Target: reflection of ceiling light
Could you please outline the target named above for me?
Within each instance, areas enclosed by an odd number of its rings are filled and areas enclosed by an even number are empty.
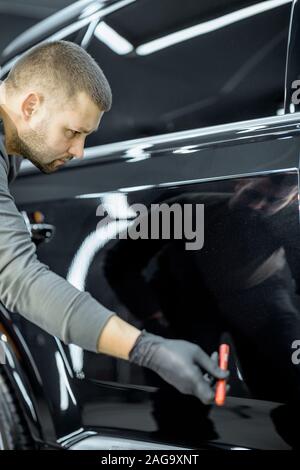
[[[118,219],[118,220],[135,218],[137,214],[129,205],[126,195],[119,192],[117,193],[108,193],[102,196],[102,205],[105,210],[112,219]]]
[[[232,447],[231,450],[250,450],[250,449],[242,447]]]
[[[295,105],[292,103],[291,103],[289,108],[290,112],[291,113],[295,113]]]
[[[130,158],[129,162],[135,162],[143,160],[150,158],[151,154],[148,152],[143,151],[148,148],[152,147],[152,145],[148,145],[142,144],[141,145],[137,145],[128,149],[126,152],[126,157]]]
[[[84,291],[86,282],[90,267],[96,254],[112,239],[116,239],[118,235],[132,225],[133,221],[125,220],[116,220],[103,225],[92,232],[85,238],[75,255],[73,259],[67,275],[67,280],[80,291]]]
[[[94,34],[99,40],[105,44],[112,50],[119,55],[123,55],[127,54],[133,50],[133,45],[124,38],[117,33],[117,32],[104,22],[102,20],[96,28]]]
[[[70,405],[69,403],[71,398],[71,400],[76,407],[76,400],[70,385],[64,364],[61,356],[59,352],[55,352],[55,357],[59,380],[60,400],[60,409],[63,411],[69,410]]]
[[[119,191],[122,192],[131,192],[143,190],[150,189],[154,187],[154,185],[140,185],[142,186],[129,187],[119,188]]]
[[[134,163],[150,158],[150,154],[144,152],[143,154],[132,156],[129,157],[128,162],[129,163]]]
[[[174,154],[187,154],[197,152],[199,151],[198,145],[188,145],[190,146],[185,146],[181,147],[178,149],[173,151]]]
[[[76,195],[75,198],[83,199],[87,199],[100,198],[106,193],[86,193],[88,194]]]
[[[276,112],[277,115],[284,115],[285,113],[284,108],[278,108]]]
[[[257,4],[246,7],[225,15],[176,32],[155,40],[149,42],[137,47],[136,52],[139,55],[147,55],[170,46],[212,31],[219,29],[228,25],[267,11],[292,2],[292,0],[268,0]]]
[[[251,133],[254,131],[264,129],[266,128],[266,125],[262,125],[258,126],[251,126],[251,127],[237,132],[238,134]]]

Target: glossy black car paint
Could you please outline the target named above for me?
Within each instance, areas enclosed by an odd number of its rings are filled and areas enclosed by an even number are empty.
[[[132,127],[119,134],[117,140],[135,137],[135,140],[107,144],[117,123],[107,121],[106,146],[97,141],[87,149],[86,158],[80,163],[72,162],[65,168],[50,176],[43,175],[26,165],[13,187],[13,191],[18,207],[29,214],[39,210],[45,215],[45,222],[54,226],[56,231],[50,242],[38,245],[38,258],[79,288],[89,290],[98,299],[125,319],[141,327],[141,321],[133,317],[120,302],[108,284],[103,273],[103,257],[107,239],[100,239],[95,232],[99,218],[96,214],[97,207],[117,198],[128,203],[142,202],[147,205],[173,195],[198,191],[223,192],[241,178],[265,177],[271,173],[290,172],[298,185],[299,153],[299,114],[273,116],[280,100],[271,101],[264,111],[254,106],[248,115],[249,121],[173,133],[161,134],[171,129],[158,127],[158,133],[152,130],[145,135]],[[225,408],[213,408],[209,416],[214,427],[201,426],[197,419],[198,403],[191,397],[177,397],[174,402],[174,415],[168,431],[159,429],[152,413],[154,400],[158,391],[154,376],[145,376],[142,370],[124,361],[103,355],[97,355],[64,345],[19,315],[8,312],[1,307],[1,329],[7,336],[7,364],[3,366],[20,403],[32,436],[39,446],[68,447],[96,436],[124,439],[125,449],[129,438],[134,441],[159,443],[188,448],[217,448],[282,449],[292,447],[284,433],[278,434],[272,418],[274,411],[283,409],[281,404],[249,398],[241,383],[237,383],[237,396],[229,397]],[[234,108],[225,103],[224,107],[213,104],[211,113],[219,116],[211,119],[209,111],[204,125],[234,121]],[[298,224],[298,210],[293,212],[293,224]],[[290,50],[287,69],[294,58]],[[10,51],[9,60],[20,51]],[[41,30],[40,36],[34,37],[33,44],[43,35]],[[284,15],[289,5],[284,5]],[[294,12],[299,5],[295,1]],[[30,44],[23,43],[24,49]]]

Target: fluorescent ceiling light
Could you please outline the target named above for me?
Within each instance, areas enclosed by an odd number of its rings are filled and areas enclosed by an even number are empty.
[[[95,20],[91,22],[81,42],[81,47],[85,49],[86,49],[89,44],[92,37],[94,33],[94,31],[98,23],[98,20]]]
[[[112,50],[118,54],[123,55],[127,54],[133,50],[133,46],[131,43],[121,36],[113,29],[103,21],[95,28],[94,34],[99,40],[105,44]]]
[[[171,34],[144,44],[136,48],[136,53],[141,56],[148,55],[157,51],[168,47],[203,34],[205,34],[250,17],[292,2],[292,0],[269,0],[247,7],[238,10],[215,19],[207,21]]]
[[[103,3],[100,3],[96,2],[98,3],[93,3],[90,5],[84,8],[83,12],[82,13],[79,18],[84,18],[89,16],[99,10],[103,5]]]

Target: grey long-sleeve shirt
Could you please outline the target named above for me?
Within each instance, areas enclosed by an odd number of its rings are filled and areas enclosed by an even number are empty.
[[[87,350],[96,352],[98,339],[108,319],[115,314],[96,301],[89,293],[79,291],[63,278],[50,271],[48,266],[38,261],[35,248],[22,216],[15,205],[14,199],[9,190],[9,184],[16,176],[21,163],[21,157],[7,155],[3,140],[3,135],[0,134],[0,300],[9,311],[17,312],[49,333],[59,338],[66,344],[75,344]]]

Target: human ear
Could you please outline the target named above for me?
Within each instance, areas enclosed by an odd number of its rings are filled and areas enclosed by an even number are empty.
[[[25,120],[29,120],[36,111],[37,110],[40,103],[40,99],[38,95],[36,93],[30,92],[25,98],[22,103],[21,107],[23,116]]]

